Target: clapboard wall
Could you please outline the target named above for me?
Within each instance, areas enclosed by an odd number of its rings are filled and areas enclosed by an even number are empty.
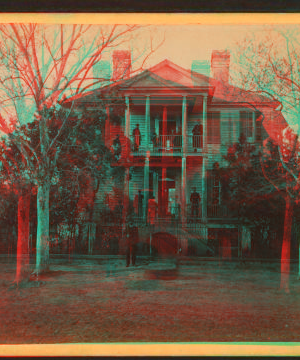
[[[186,200],[187,204],[190,203],[190,199],[191,191],[192,193],[194,187],[196,187],[196,191],[201,195],[202,189],[202,159],[200,158],[194,157],[192,160],[187,162],[187,166],[186,171],[187,175],[186,188],[187,199]]]
[[[137,195],[138,194],[138,190],[142,190],[143,193],[144,185],[144,168],[142,167],[133,167],[131,171],[131,178],[129,184],[129,196],[131,200],[134,200],[136,194]]]

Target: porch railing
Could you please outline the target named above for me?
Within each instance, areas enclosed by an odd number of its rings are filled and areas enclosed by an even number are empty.
[[[157,221],[164,221],[162,222],[169,221],[169,222],[176,221],[181,221],[183,213],[181,205],[177,205],[168,207],[168,211],[165,212],[159,211],[155,214],[150,215],[148,214],[147,222],[151,222],[151,219]],[[224,218],[228,218],[233,215],[229,211],[226,205],[209,205],[207,208],[207,217],[212,219],[215,218],[219,219]],[[186,207],[186,213],[185,211],[186,220],[187,224],[198,223],[202,222],[202,210],[201,203],[199,207],[192,206],[190,203]],[[144,217],[136,215],[135,218],[136,221],[145,221]]]
[[[187,135],[187,151],[188,153],[197,152],[202,152],[203,146],[203,136],[201,135]]]
[[[183,150],[183,139],[182,135],[159,135],[149,140],[149,144],[145,144],[142,137],[140,146],[137,144],[133,135],[131,138],[131,150],[134,155],[145,155],[146,151],[150,151],[151,153],[155,153],[161,155],[173,155],[180,154]],[[203,135],[187,135],[186,139],[187,143],[187,147],[186,148],[188,153],[202,152],[203,142]]]
[[[207,217],[210,218],[227,218],[231,215],[234,215],[232,214],[230,214],[229,210],[227,206],[222,204],[217,204],[215,205],[208,205],[207,210]]]
[[[181,222],[183,214],[183,210],[180,204],[175,205],[169,205],[166,211],[162,211],[159,207],[155,214],[148,214],[146,222],[150,222],[151,218],[156,221],[169,222]],[[236,218],[236,214],[229,210],[227,206],[223,204],[217,205],[207,205],[207,219],[215,219]],[[187,224],[193,224],[202,222],[202,205],[200,202],[199,207],[192,206],[191,204],[187,204],[185,214]],[[104,223],[111,223],[122,224],[122,215],[118,213],[112,213],[102,219]],[[146,220],[143,215],[139,215],[135,213],[133,216],[134,222],[141,223],[145,223]]]

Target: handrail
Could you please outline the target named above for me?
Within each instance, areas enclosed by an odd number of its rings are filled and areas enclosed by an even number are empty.
[[[133,154],[140,155],[145,154],[146,151],[149,151],[153,153],[179,153],[183,151],[184,140],[182,135],[167,135],[158,135],[152,138],[147,145],[142,139],[140,144],[137,144],[135,136],[131,136],[131,150]],[[203,145],[203,135],[186,135],[187,150],[189,153],[202,151]]]

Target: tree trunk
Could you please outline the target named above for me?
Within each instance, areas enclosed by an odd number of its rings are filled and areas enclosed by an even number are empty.
[[[18,232],[17,255],[17,259],[16,276],[15,281],[17,284],[22,281],[28,279],[29,271],[29,229],[30,221],[29,223],[30,201],[30,191],[28,188],[23,190],[18,200]]]
[[[37,214],[38,222],[37,226],[36,259],[36,267],[35,272],[38,274],[44,271],[48,270],[49,266],[49,208],[49,201],[50,183],[44,184],[38,184],[37,203]]]
[[[93,253],[94,244],[95,240],[96,230],[96,224],[94,223],[90,223],[88,226],[88,246],[89,250],[88,250],[89,255],[92,255]]]
[[[288,195],[286,198],[286,204],[284,224],[284,230],[282,246],[281,259],[281,282],[280,289],[284,290],[285,292],[289,292],[289,282],[290,264],[290,260],[291,238],[291,233],[293,218],[293,203],[290,197]]]

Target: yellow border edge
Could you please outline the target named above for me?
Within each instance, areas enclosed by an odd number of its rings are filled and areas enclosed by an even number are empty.
[[[270,343],[262,345],[261,344],[249,345],[244,344],[242,345],[237,344],[233,345],[229,343],[219,344],[204,344],[182,343],[164,344],[160,343],[154,344],[153,343],[147,344],[119,344],[67,344],[55,345],[51,344],[37,345],[0,345],[0,354],[8,356],[20,355],[25,356],[70,356],[74,355],[85,356],[103,356],[107,355],[114,356],[121,355],[144,356],[162,356],[185,355],[189,355],[193,356],[198,355],[216,356],[221,355],[259,355],[292,356],[300,354],[300,347],[299,343],[282,343],[282,345],[274,345]]]
[[[212,13],[182,13],[178,14],[172,13],[86,13],[25,13],[21,14],[11,13],[0,13],[0,23],[40,23],[55,24],[59,23],[70,24],[121,24],[138,24],[167,25],[201,24],[205,25],[240,24],[248,25],[255,24],[299,24],[299,13],[291,13],[287,14],[279,13],[218,13],[220,14]]]

